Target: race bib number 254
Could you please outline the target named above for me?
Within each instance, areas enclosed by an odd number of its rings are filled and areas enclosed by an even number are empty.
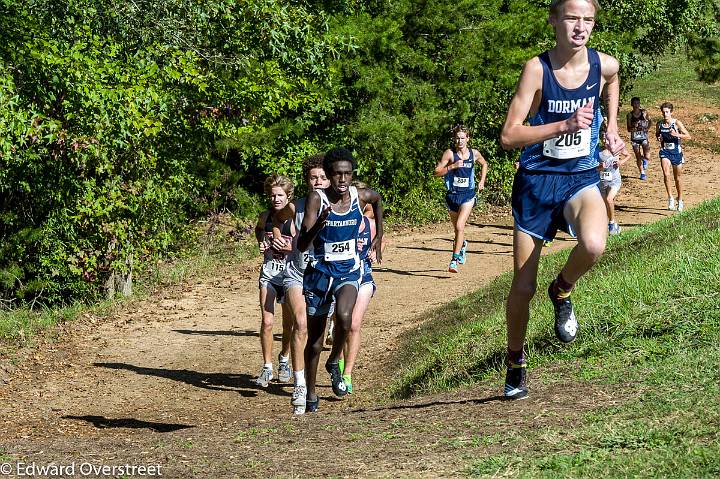
[[[356,256],[356,239],[337,242],[328,242],[324,244],[325,256],[325,261],[340,261],[352,259]]]

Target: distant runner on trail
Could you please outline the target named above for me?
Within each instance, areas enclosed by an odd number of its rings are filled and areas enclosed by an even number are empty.
[[[515,222],[513,244],[514,274],[506,305],[508,348],[504,394],[509,399],[521,399],[528,395],[524,350],[529,314],[529,304],[536,291],[538,266],[543,242],[552,240],[559,228],[577,236],[578,241],[561,271],[547,289],[555,311],[555,333],[559,340],[566,343],[575,340],[578,326],[570,297],[576,281],[589,270],[604,252],[607,236],[606,212],[598,186],[599,130],[603,118],[600,110],[602,94],[606,96],[608,121],[605,146],[615,155],[625,147],[618,134],[617,117],[619,98],[619,64],[615,58],[586,47],[600,7],[596,0],[553,0],[550,5],[549,22],[554,30],[556,43],[553,48],[529,60],[524,66],[502,130],[501,141],[504,149],[523,148],[512,191],[512,208]]]
[[[681,121],[672,117],[673,105],[668,102],[664,102],[660,107],[663,117],[656,125],[656,136],[661,145],[659,155],[664,177],[664,182],[668,199],[668,210],[674,210],[683,211],[684,207],[682,196],[682,178],[683,166],[685,159],[681,143],[682,139],[690,139],[691,137]],[[672,193],[672,185],[671,170],[673,175],[677,193],[677,206]]]
[[[305,376],[304,351],[307,340],[307,319],[305,299],[303,295],[303,276],[307,265],[312,257],[309,251],[300,251],[297,247],[298,234],[301,228],[305,213],[305,198],[298,198],[293,202],[295,209],[294,225],[297,232],[293,238],[293,250],[287,257],[283,284],[286,296],[286,300],[293,312],[294,320],[291,347],[292,360],[294,373],[294,387],[291,402],[295,414],[304,414],[306,407],[306,397],[307,389]],[[303,164],[303,176],[309,191],[326,188],[330,185],[323,169],[323,154],[308,157]]]
[[[351,153],[343,148],[334,148],[326,153],[323,164],[324,170],[330,181],[330,187],[310,192],[306,200],[306,211],[297,245],[299,250],[304,251],[312,246],[312,258],[304,273],[304,291],[307,307],[308,339],[305,351],[305,359],[307,390],[306,412],[318,411],[319,399],[315,390],[318,364],[323,345],[325,328],[331,303],[335,298],[335,334],[331,352],[325,366],[330,376],[333,391],[336,396],[344,397],[347,391],[338,362],[351,325],[353,309],[356,303],[362,270],[357,244],[360,226],[363,221],[363,211],[366,204],[371,204],[377,224],[376,236],[371,243],[371,250],[375,252],[379,264],[383,258],[379,247],[383,234],[383,211],[380,194],[370,189],[359,189],[351,185],[355,161]]]
[[[260,335],[260,339],[263,357],[263,366],[255,383],[266,388],[269,382],[274,378],[272,361],[273,331],[275,312],[275,302],[283,303],[284,295],[283,281],[286,256],[292,249],[292,239],[294,232],[292,209],[286,207],[292,198],[294,187],[290,179],[274,173],[267,178],[264,185],[265,193],[270,200],[271,207],[259,215],[255,231],[260,251],[263,255],[263,263],[261,267],[259,280],[261,313],[262,317]],[[282,349],[279,357],[278,378],[281,382],[289,382],[292,375],[289,363],[290,342],[292,331],[292,316],[288,308],[283,305],[283,326]],[[281,238],[273,237],[273,222],[279,225]]]
[[[620,167],[626,163],[630,157],[628,150],[624,148],[619,155],[613,155],[608,149],[604,149],[600,152],[598,169],[601,177],[600,185],[600,189],[606,208],[608,219],[608,230],[610,235],[615,235],[620,233],[620,228],[615,216],[615,205],[614,201],[621,188],[622,182],[620,171]]]
[[[469,148],[470,137],[468,128],[462,125],[457,125],[453,131],[454,147],[445,151],[435,168],[434,175],[438,177],[444,177],[447,190],[446,203],[455,233],[452,256],[447,271],[454,273],[458,273],[458,265],[466,263],[467,242],[464,237],[465,226],[476,200],[476,196],[484,187],[487,171],[487,163],[478,150]],[[475,163],[481,163],[481,175],[476,187],[475,176]]]
[[[640,107],[640,97],[633,97],[631,100],[632,111],[627,114],[627,129],[630,134],[631,142],[634,152],[641,180],[646,180],[646,170],[650,159],[649,152],[650,154],[649,136],[648,132],[651,125],[650,117],[647,111]]]

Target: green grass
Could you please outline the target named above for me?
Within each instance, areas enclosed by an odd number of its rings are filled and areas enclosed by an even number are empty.
[[[523,477],[708,477],[720,475],[720,400],[720,375],[717,367],[720,357],[720,200],[713,200],[697,208],[611,238],[607,251],[599,263],[579,283],[573,297],[581,328],[578,342],[563,347],[553,338],[551,306],[543,290],[567,259],[567,251],[542,258],[539,276],[539,292],[531,306],[531,319],[528,335],[528,355],[531,367],[539,371],[541,380],[546,380],[542,365],[558,365],[567,371],[565,379],[631,387],[638,394],[621,406],[590,411],[582,420],[582,426],[566,430],[528,431],[521,442],[535,446],[525,451],[477,459],[466,472],[471,476],[504,475]],[[406,338],[408,348],[401,363],[406,365],[392,391],[398,397],[469,386],[490,377],[499,382],[505,345],[504,302],[511,276],[507,273],[485,288],[435,311],[420,335]],[[552,372],[547,373],[547,381],[553,381]]]
[[[633,85],[631,91],[627,92],[625,100],[624,110],[630,110],[629,100],[633,96],[640,96],[643,106],[649,110],[652,116],[656,118],[660,117],[658,109],[660,104],[666,101],[673,103],[678,99],[689,100],[697,100],[701,102],[711,102],[716,104],[720,103],[720,83],[709,84],[698,81],[694,68],[694,63],[683,54],[664,56],[659,63],[658,70],[651,74],[636,80]]]

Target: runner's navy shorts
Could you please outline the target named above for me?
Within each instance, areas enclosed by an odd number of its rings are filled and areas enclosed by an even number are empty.
[[[520,169],[516,172],[512,192],[512,209],[516,227],[520,230],[536,238],[552,242],[558,230],[562,230],[574,236],[571,226],[567,222],[564,216],[564,210],[566,203],[580,193],[590,188],[598,188],[600,179],[598,170],[593,168],[582,172],[565,174],[536,172]]]
[[[659,154],[661,160],[664,158],[669,160],[673,166],[680,166],[685,162],[683,153],[672,154],[661,150],[660,155]]]
[[[448,192],[446,196],[446,205],[449,210],[455,213],[458,213],[461,205],[473,201],[473,207],[476,200],[476,193],[474,189],[469,189],[468,191],[458,192],[456,193]]]
[[[346,285],[351,285],[357,290],[359,287],[361,276],[361,268],[354,270],[343,275],[342,277],[336,278],[328,274],[315,269],[312,265],[308,265],[305,271],[303,281],[303,290],[306,301],[307,311],[308,316],[328,315],[335,295],[339,289]]]

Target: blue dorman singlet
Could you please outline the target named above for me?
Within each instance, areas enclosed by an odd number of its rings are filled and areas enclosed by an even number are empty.
[[[588,77],[578,88],[568,89],[561,86],[555,77],[548,52],[542,53],[539,57],[543,70],[542,96],[538,111],[529,121],[530,126],[542,125],[569,119],[578,108],[593,100],[594,117],[590,128],[552,138],[540,143],[529,145],[523,148],[520,159],[521,168],[532,171],[555,173],[572,173],[581,172],[595,168],[598,164],[599,146],[599,132],[602,121],[600,87],[602,78],[599,54],[593,49],[588,48],[587,53],[590,66]]]
[[[457,169],[449,170],[444,177],[447,190],[451,193],[459,193],[473,190],[475,186],[475,161],[472,149],[469,147],[469,157],[464,162],[462,167]],[[456,151],[453,151],[453,162],[460,161],[460,157]]]
[[[672,131],[678,132],[675,119],[673,119],[669,125],[665,124],[664,121],[659,124],[659,130],[662,140],[661,150],[665,153],[674,154],[681,154],[682,152],[681,139],[670,135]]]

